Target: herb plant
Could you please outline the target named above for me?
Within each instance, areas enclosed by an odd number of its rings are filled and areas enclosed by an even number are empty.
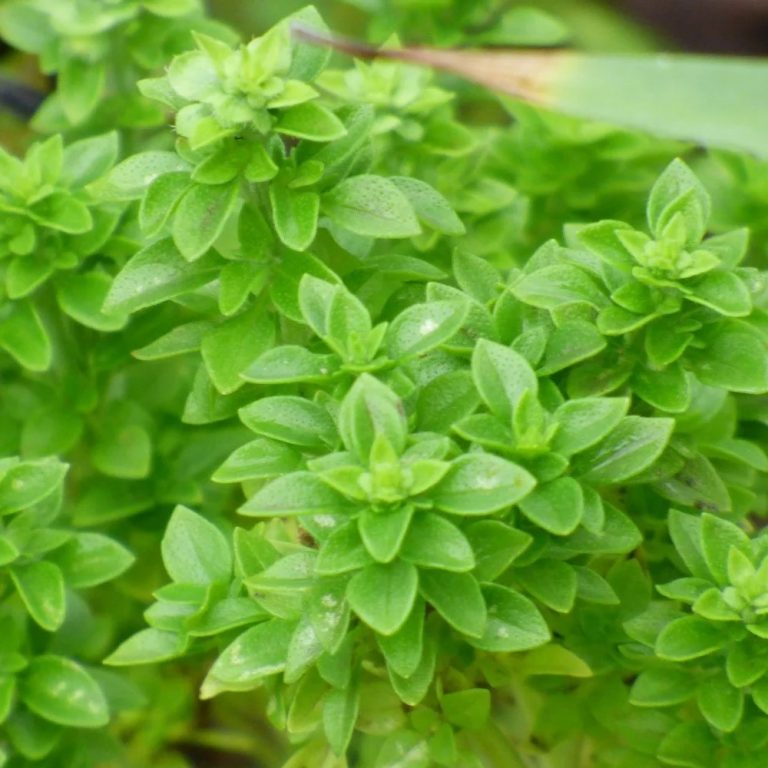
[[[296,768],[655,768],[759,768],[768,749],[768,540],[766,533],[768,338],[764,224],[759,218],[766,164],[747,155],[714,151],[508,103],[402,62],[351,63],[292,36],[292,24],[329,34],[319,10],[307,6],[247,41],[192,0],[95,2],[8,0],[0,6],[0,36],[57,80],[31,122],[7,128],[27,150],[0,157],[0,766],[60,768],[232,765]],[[517,7],[508,19],[493,2],[434,2],[440,13],[459,8],[452,28],[424,23],[423,3],[372,2],[371,37],[395,46],[411,25],[431,42],[559,44],[568,29],[540,8]]]

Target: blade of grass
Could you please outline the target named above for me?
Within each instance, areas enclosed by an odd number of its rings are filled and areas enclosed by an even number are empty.
[[[663,136],[768,157],[768,60],[679,54],[594,55],[559,51],[410,48],[377,48],[358,42],[323,35],[302,27],[294,27],[294,35],[308,42],[331,46],[338,50],[363,58],[386,58],[428,66],[460,76],[496,91],[574,116],[603,121]]]

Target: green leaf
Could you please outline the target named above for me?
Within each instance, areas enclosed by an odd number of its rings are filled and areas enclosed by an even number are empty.
[[[341,690],[333,690],[328,693],[323,700],[323,728],[326,738],[334,753],[338,756],[342,756],[346,751],[353,734],[359,711],[360,701],[360,693],[359,686],[353,685]]]
[[[488,620],[483,634],[480,638],[469,641],[472,645],[482,650],[497,653],[508,653],[531,649],[546,644],[551,638],[549,628],[538,610],[530,600],[512,589],[499,585],[484,585],[483,592],[488,611]]]
[[[238,510],[240,514],[255,517],[290,516],[310,514],[317,515],[331,515],[345,511],[347,504],[346,500],[315,475],[308,472],[294,472],[277,478],[259,490]]]
[[[41,501],[56,491],[61,485],[68,469],[68,465],[52,459],[41,459],[33,461],[26,461],[14,464],[4,470],[0,476],[0,516],[20,511]]]
[[[440,705],[447,721],[463,729],[472,730],[478,730],[486,726],[491,713],[491,692],[486,688],[475,688],[444,694],[440,700]]]
[[[104,311],[111,313],[133,313],[140,309],[158,304],[196,289],[213,281],[221,267],[221,260],[211,253],[191,264],[181,256],[170,238],[166,238],[150,245],[137,253],[129,260],[115,279],[104,303]]]
[[[180,199],[173,216],[172,232],[173,240],[183,257],[189,261],[193,261],[204,255],[222,232],[228,218],[232,214],[239,199],[238,194],[239,186],[235,184],[219,185],[210,185],[194,184]]]
[[[289,645],[295,629],[295,624],[279,620],[273,620],[248,629],[242,633],[220,653],[202,684],[200,694],[201,699],[210,699],[221,691],[232,690],[251,690],[264,678],[282,672],[285,668]]]
[[[725,586],[730,583],[728,567],[730,549],[734,547],[747,555],[751,555],[751,550],[749,538],[743,530],[733,523],[704,512],[701,518],[700,536],[701,546],[701,551],[708,569],[718,584]]]
[[[630,701],[634,706],[649,707],[663,707],[679,704],[692,698],[695,694],[695,679],[687,670],[668,666],[654,667],[642,671],[633,683],[630,694]]]
[[[648,200],[647,216],[650,229],[657,238],[661,236],[670,221],[677,213],[681,213],[685,222],[688,236],[686,243],[689,247],[698,244],[706,232],[711,206],[709,196],[700,181],[685,163],[679,159],[674,159],[654,184]]]
[[[109,656],[104,660],[105,664],[113,666],[129,666],[133,665],[155,663],[176,658],[183,654],[185,647],[185,642],[181,635],[171,632],[151,628],[142,630],[126,640]]]
[[[39,372],[47,370],[51,363],[53,351],[50,339],[36,308],[30,301],[6,302],[4,316],[0,315],[0,346],[13,357],[20,365],[29,370]]]
[[[337,439],[336,425],[328,412],[322,405],[301,397],[288,395],[262,398],[239,410],[239,415],[242,422],[255,433],[278,441],[307,448],[324,449],[335,444]]]
[[[689,300],[704,305],[723,315],[733,317],[740,317],[749,315],[752,310],[752,301],[749,289],[739,277],[731,272],[716,270],[706,274],[695,280],[691,286],[692,292],[685,297]]]
[[[315,566],[316,573],[323,575],[334,575],[356,570],[369,564],[372,560],[363,543],[356,520],[342,525],[332,531],[322,544]]]
[[[536,481],[527,471],[517,465],[493,455],[484,453],[474,453],[461,456],[451,462],[451,468],[441,482],[429,492],[436,507],[452,514],[472,516],[489,514],[499,511],[519,502],[534,488]]]
[[[648,403],[659,410],[671,413],[682,413],[690,406],[692,394],[690,376],[679,363],[675,363],[663,370],[652,370],[642,367],[636,370],[631,379],[631,385],[636,394]]]
[[[685,722],[677,725],[665,735],[658,748],[658,756],[664,763],[689,768],[710,768],[712,764],[712,756],[716,751],[719,744],[712,733],[709,725],[703,722]]]
[[[58,276],[56,282],[56,297],[61,310],[81,324],[99,331],[114,331],[123,328],[127,321],[127,314],[118,312],[109,314],[101,311],[113,281],[106,273],[92,271],[78,274],[72,273]]]
[[[389,669],[389,675],[393,690],[402,702],[412,707],[418,706],[427,694],[434,679],[437,656],[436,642],[428,635],[424,640],[421,658],[411,675],[407,677],[401,677],[393,669]]]
[[[576,266],[568,264],[555,264],[524,275],[510,288],[516,296],[525,303],[545,309],[554,309],[563,305],[579,302],[584,302],[598,310],[608,304],[608,299],[596,281],[585,271]]]
[[[267,351],[262,354],[240,374],[242,379],[251,382],[264,384],[271,383],[292,383],[307,382],[318,383],[326,380],[338,368],[338,359],[333,355],[323,355],[312,353],[304,347],[289,345],[283,345]]]
[[[47,720],[64,726],[76,728],[96,728],[106,725],[109,720],[108,705],[103,693],[96,681],[79,665],[69,659],[58,656],[45,655],[34,658],[25,672],[20,685],[20,697],[29,709]]]
[[[58,84],[57,91],[64,113],[71,124],[76,125],[84,121],[95,108],[103,94],[106,77],[106,67],[104,62],[95,62],[74,56],[66,56],[58,73]]]
[[[407,427],[403,405],[400,399],[392,390],[369,374],[363,374],[355,382],[343,400],[339,411],[338,422],[338,429],[345,447],[361,462],[367,463],[371,449],[378,435],[383,435],[399,455],[404,450]]]
[[[208,584],[216,582],[228,582],[232,573],[232,556],[228,540],[218,528],[201,516],[182,506],[177,506],[172,514],[162,540],[162,559],[167,572],[174,581],[187,584]]]
[[[120,200],[130,200],[142,198],[150,184],[159,176],[172,172],[189,171],[189,165],[174,152],[157,150],[151,150],[132,155],[115,166],[102,182],[96,185],[98,192],[109,199]]]
[[[606,340],[591,322],[581,320],[565,321],[551,333],[547,341],[543,360],[537,370],[538,375],[550,375],[596,355],[606,348],[607,344]]]
[[[732,732],[737,728],[742,718],[744,707],[744,692],[732,686],[725,674],[721,672],[713,677],[703,680],[698,689],[697,698],[698,706],[702,714],[713,727],[724,732]]]
[[[346,128],[339,118],[328,109],[314,101],[309,101],[282,110],[274,129],[278,133],[312,141],[325,142],[341,138],[346,134]]]
[[[460,572],[469,571],[475,568],[475,557],[470,543],[460,529],[441,516],[430,512],[419,511],[413,520],[400,552],[402,558],[421,567]]]
[[[542,603],[560,613],[569,613],[572,609],[576,597],[578,584],[576,573],[573,567],[568,564],[558,560],[548,559],[541,559],[529,565],[514,570],[515,577],[529,593]]]
[[[119,148],[119,139],[118,132],[113,130],[107,133],[88,137],[71,143],[63,149],[62,169],[59,181],[63,186],[73,188],[82,187],[100,178],[110,170],[117,159]]]
[[[422,735],[410,730],[401,730],[389,736],[383,743],[378,753],[375,764],[375,768],[428,768],[431,764],[427,743]]]
[[[568,400],[558,407],[553,415],[558,427],[551,444],[552,450],[568,456],[586,449],[598,442],[617,426],[628,410],[629,404],[628,398],[607,398],[589,397]]]
[[[625,416],[618,424],[598,445],[580,455],[574,465],[575,470],[583,475],[584,479],[595,483],[612,484],[626,481],[651,465],[659,457],[666,446],[674,427],[674,420],[666,418],[648,418],[637,416]]]
[[[377,510],[369,507],[363,511],[358,519],[358,527],[363,541],[367,550],[374,560],[384,563],[392,561],[398,554],[408,531],[413,513],[413,506],[402,506],[394,509]]]
[[[727,652],[726,663],[726,673],[731,685],[737,688],[742,688],[752,685],[763,677],[768,671],[768,656],[758,650],[763,641],[757,640],[752,642],[743,642],[731,645]]]
[[[387,564],[378,563],[369,565],[359,572],[350,580],[347,590],[347,598],[351,607],[360,618],[380,635],[392,635],[402,627],[414,606],[417,594],[418,576],[416,568],[410,564],[397,560]]]
[[[221,394],[228,394],[238,389],[244,383],[240,375],[257,357],[274,343],[275,335],[274,322],[261,306],[254,305],[239,314],[208,330],[202,337],[201,346],[202,357],[212,382]]]
[[[535,649],[525,655],[521,665],[521,670],[526,677],[544,675],[561,675],[579,678],[585,678],[593,675],[592,669],[587,665],[585,661],[575,654],[562,646],[550,643]]]
[[[419,590],[424,599],[434,607],[448,623],[460,632],[469,637],[479,638],[483,636],[488,618],[485,601],[475,577],[466,573],[458,573],[441,570],[421,569],[419,576]]]
[[[524,393],[529,390],[535,395],[538,391],[538,380],[529,363],[523,356],[511,349],[482,338],[475,346],[472,356],[472,372],[476,386],[483,400],[494,415],[509,424],[513,412]]]
[[[419,598],[405,623],[400,628],[397,632],[389,636],[377,635],[376,640],[387,662],[388,668],[397,675],[407,678],[414,674],[420,663],[423,655],[425,613],[423,601]]]
[[[311,245],[315,238],[317,229],[320,206],[320,197],[315,191],[294,190],[287,184],[277,180],[270,185],[269,192],[272,213],[276,231],[281,241],[289,248],[296,251],[304,251]]]
[[[671,622],[662,630],[657,639],[655,651],[659,657],[673,661],[684,661],[708,655],[722,648],[729,643],[730,637],[721,627],[705,619],[695,616],[685,616]]]
[[[140,360],[157,360],[175,356],[198,350],[204,333],[214,326],[206,321],[197,321],[180,325],[141,348],[133,351],[133,356]]]
[[[581,521],[584,509],[584,499],[581,486],[578,481],[570,477],[563,477],[540,485],[519,502],[520,509],[527,518],[540,527],[556,535],[563,536],[570,534],[576,529]]]
[[[269,478],[288,473],[298,468],[300,461],[300,456],[298,452],[289,447],[273,441],[260,438],[243,445],[236,449],[216,471],[211,478],[214,482],[223,483],[240,482],[244,480],[258,478]]]
[[[392,359],[401,360],[419,356],[437,347],[452,337],[461,327],[468,314],[469,306],[465,302],[447,301],[438,301],[412,305],[398,315],[388,328],[386,339],[387,352]]]
[[[366,349],[372,330],[372,325],[369,311],[359,299],[339,286],[335,288],[324,318],[325,324],[325,342],[345,359],[355,362],[360,356],[362,348],[367,356],[373,356],[375,349]]]
[[[469,371],[457,370],[435,377],[420,389],[416,408],[418,428],[423,431],[446,432],[454,425],[475,411],[480,399]]]
[[[711,581],[712,577],[703,553],[701,538],[701,516],[687,514],[675,509],[670,509],[668,521],[670,536],[680,557],[692,575],[700,579]]]
[[[77,589],[91,587],[114,579],[130,568],[136,558],[118,542],[100,533],[83,532],[78,534],[63,547],[56,551],[55,558],[56,562],[62,570],[66,581],[69,586]]]
[[[531,545],[533,538],[528,534],[517,530],[506,523],[495,520],[484,520],[473,523],[465,528],[464,533],[471,545],[476,561],[475,574],[479,581],[493,581],[507,569],[515,559],[519,556]]]
[[[56,631],[63,623],[66,611],[66,600],[64,579],[60,568],[49,561],[41,560],[14,566],[9,570],[16,589],[32,619],[44,629],[50,632]]]
[[[399,176],[390,177],[391,182],[403,193],[410,203],[417,217],[420,221],[436,231],[446,235],[459,236],[465,234],[465,227],[448,202],[440,193],[428,184],[417,179]]]
[[[421,231],[416,215],[410,202],[394,183],[383,177],[371,175],[360,175],[345,179],[324,196],[322,202],[323,209],[335,224],[356,234],[375,238],[404,238],[418,235]]]
[[[453,272],[457,282],[463,291],[482,304],[486,304],[499,296],[499,292],[504,282],[500,273],[488,260],[457,249],[453,256],[452,263]]]
[[[328,653],[333,654],[337,653],[347,634],[350,617],[350,609],[345,597],[346,585],[346,579],[317,579],[307,598],[307,607],[306,612],[309,620],[319,641]]]
[[[768,355],[766,355],[766,343],[758,332],[744,322],[732,321],[728,323],[717,323],[711,333],[707,334],[705,347],[700,350],[689,350],[686,357],[690,361],[694,372],[701,382],[710,386],[720,387],[736,392],[759,394],[768,391]]]
[[[174,211],[179,200],[190,188],[192,183],[188,171],[173,171],[159,175],[150,183],[142,200],[139,210],[139,224],[142,230],[146,235],[151,236],[158,234],[163,228]]]

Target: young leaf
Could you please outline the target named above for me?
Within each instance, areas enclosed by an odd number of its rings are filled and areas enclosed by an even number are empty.
[[[384,435],[398,454],[404,450],[407,425],[402,403],[392,390],[368,374],[363,374],[355,382],[341,404],[338,421],[338,429],[344,444],[360,462],[367,462],[374,441],[378,435]]]

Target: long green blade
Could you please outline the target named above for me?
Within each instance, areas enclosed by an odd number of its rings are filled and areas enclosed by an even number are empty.
[[[557,51],[459,50],[426,48],[376,49],[364,44],[321,36],[313,31],[296,28],[295,33],[304,40],[329,45],[357,56],[389,58],[429,66],[458,75],[487,87],[570,115],[608,122],[670,138],[692,141],[705,145],[748,152],[768,158],[768,60],[694,55],[591,55]]]

